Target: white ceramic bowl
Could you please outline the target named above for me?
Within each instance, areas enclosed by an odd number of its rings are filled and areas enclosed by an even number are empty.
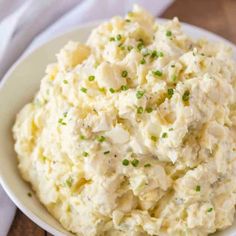
[[[64,44],[70,40],[77,40],[84,42],[87,38],[93,28],[98,25],[98,22],[81,26],[72,31],[53,39],[37,49],[29,55],[19,60],[10,70],[6,75],[0,85],[0,115],[1,119],[0,124],[0,148],[1,152],[0,161],[0,182],[7,193],[12,200],[29,218],[44,229],[54,235],[62,236],[63,235],[73,235],[68,232],[51,216],[34,195],[31,198],[26,194],[31,191],[30,186],[22,180],[17,169],[17,163],[16,154],[13,147],[12,128],[16,115],[23,106],[28,102],[32,100],[33,96],[39,88],[41,78],[43,77],[46,65],[56,60],[55,55]],[[183,24],[184,31],[193,38],[199,38],[203,37],[213,41],[222,41],[228,44],[230,44],[234,51],[234,56],[236,59],[236,47],[231,43],[221,37],[199,28],[187,24]],[[235,224],[230,228],[217,234],[217,236],[236,236],[236,219]],[[164,22],[164,19],[159,19],[158,22]]]

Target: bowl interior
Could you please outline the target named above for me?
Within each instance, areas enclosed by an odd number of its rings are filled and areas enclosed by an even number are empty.
[[[72,235],[72,234],[63,229],[61,225],[55,220],[39,202],[34,194],[31,198],[27,195],[31,190],[28,184],[23,181],[18,173],[17,166],[16,154],[14,151],[12,133],[12,128],[16,115],[23,106],[32,99],[34,95],[39,88],[41,78],[43,77],[46,65],[56,60],[55,55],[64,44],[70,40],[78,40],[84,43],[91,31],[98,23],[92,23],[80,27],[70,32],[64,34],[50,41],[34,51],[34,52],[19,60],[6,75],[0,85],[0,115],[1,119],[0,126],[0,148],[1,152],[0,161],[0,181],[5,190],[16,205],[31,219],[41,227],[54,235]],[[222,38],[207,31],[187,24],[183,24],[184,31],[193,38],[207,38],[214,41],[223,41],[231,45],[234,51],[234,57],[236,57],[236,50],[235,46]],[[219,236],[231,236],[236,235],[236,221],[233,226],[225,231],[215,234]],[[162,22],[166,20],[158,19]]]

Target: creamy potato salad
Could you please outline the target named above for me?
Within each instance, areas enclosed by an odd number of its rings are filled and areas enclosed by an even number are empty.
[[[229,46],[201,40],[194,41],[181,31],[181,26],[176,18],[165,24],[160,24],[144,10],[136,6],[125,18],[115,17],[94,29],[86,43],[70,42],[58,53],[56,63],[48,66],[39,91],[32,102],[25,106],[18,115],[14,127],[15,148],[18,155],[20,172],[25,180],[30,182],[38,197],[48,210],[67,230],[79,235],[139,236],[143,235],[174,236],[203,236],[228,227],[233,223],[236,201],[236,69]]]

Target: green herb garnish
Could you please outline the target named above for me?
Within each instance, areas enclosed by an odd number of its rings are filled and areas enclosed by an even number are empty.
[[[151,113],[153,110],[151,107],[147,107],[146,110],[147,113]]]
[[[183,95],[182,98],[182,99],[184,102],[188,102],[189,100],[190,93],[189,90],[186,90]]]
[[[146,168],[151,167],[151,164],[149,163],[147,163],[143,166]]]
[[[157,142],[157,137],[155,136],[151,136],[151,140],[154,142]]]
[[[143,91],[140,90],[136,92],[136,96],[138,99],[142,98],[145,92],[146,91],[141,90]]]
[[[139,163],[139,160],[137,159],[135,159],[131,161],[131,164],[135,167],[137,167]]]
[[[84,93],[87,93],[87,88],[82,87],[80,90]]]
[[[88,78],[89,81],[94,81],[95,80],[95,76],[94,75],[90,75]]]
[[[125,159],[122,161],[122,163],[124,166],[128,166],[129,164],[129,160]]]
[[[115,90],[112,88],[111,88],[108,90],[112,93],[115,93]]]
[[[59,118],[58,123],[62,125],[66,125],[66,121],[65,123],[62,118]]]
[[[139,42],[141,43],[138,43],[137,48],[140,52],[144,46],[143,42]]]
[[[102,142],[106,141],[105,140],[105,137],[103,136],[99,136],[98,138],[97,136],[97,141]]]
[[[174,89],[173,88],[169,88],[167,91],[167,95],[169,99],[173,96],[174,92]]]
[[[212,212],[213,208],[210,208],[206,211],[208,212]]]
[[[89,155],[88,152],[83,152],[83,156],[86,157]]]
[[[140,114],[142,114],[144,109],[142,108],[144,107],[138,107],[137,109],[137,113]]]
[[[122,91],[124,91],[128,90],[128,86],[126,85],[122,85],[121,88]]]
[[[159,76],[160,77],[164,74],[159,70],[155,70],[157,71],[153,71],[152,74],[155,76]]]
[[[167,37],[171,37],[172,35],[172,33],[169,29],[166,33],[166,34]]]
[[[121,75],[123,76],[121,77],[127,77],[128,73],[127,71],[122,71]]]
[[[145,64],[146,62],[147,61],[143,58],[140,62],[140,64]]]
[[[196,192],[200,192],[201,188],[200,184],[199,186],[198,184],[195,189]]]
[[[120,41],[122,37],[121,36],[119,33],[116,37],[116,40]]]
[[[134,47],[130,45],[128,46],[127,47],[128,51],[131,51],[133,48]]]
[[[73,181],[72,177],[69,177],[66,181],[66,185],[71,188],[73,183]]]
[[[168,137],[168,133],[164,132],[162,135],[162,138],[167,138]]]
[[[174,82],[177,80],[177,76],[176,75],[172,75],[171,80],[172,78],[173,83]]]

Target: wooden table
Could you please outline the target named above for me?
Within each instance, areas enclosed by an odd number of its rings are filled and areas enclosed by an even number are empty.
[[[178,16],[180,21],[186,22],[206,29],[210,31],[214,32],[222,36],[236,44],[236,32],[235,28],[236,18],[236,0],[176,0],[164,13],[161,17],[168,18],[173,18],[174,16]],[[46,232],[39,227],[30,220],[22,213],[18,210],[8,236],[49,236],[50,234]]]

